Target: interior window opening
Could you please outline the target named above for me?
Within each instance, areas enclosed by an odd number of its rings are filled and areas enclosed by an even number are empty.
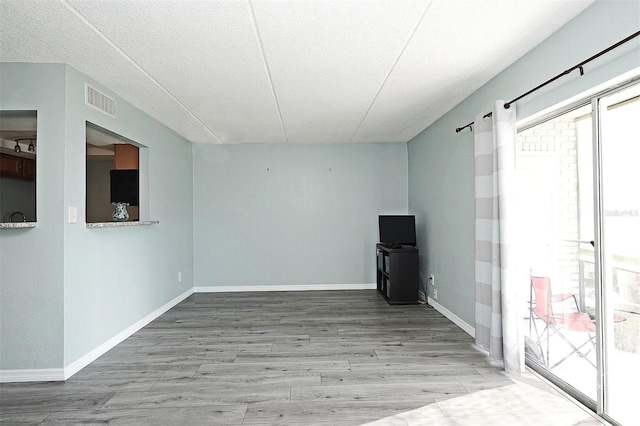
[[[37,111],[0,111],[0,223],[36,222],[36,163],[38,142],[37,137]]]
[[[86,128],[86,222],[90,223],[136,221],[140,221],[140,157],[141,145],[126,138],[87,121]]]

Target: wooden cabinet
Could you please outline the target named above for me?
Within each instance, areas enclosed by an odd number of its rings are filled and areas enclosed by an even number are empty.
[[[23,158],[23,173],[22,177],[27,180],[35,180],[36,169],[36,163],[35,159],[27,158]]]
[[[26,158],[2,153],[0,155],[0,176],[28,180],[35,180],[35,159],[30,158]]]
[[[120,170],[127,169],[132,170],[139,169],[139,148],[135,146],[128,144],[116,144],[114,148],[115,152],[114,161],[114,165],[115,169]]]
[[[8,155],[4,154],[0,154],[0,172],[2,176],[7,177],[16,177],[18,178],[22,176],[22,158]]]

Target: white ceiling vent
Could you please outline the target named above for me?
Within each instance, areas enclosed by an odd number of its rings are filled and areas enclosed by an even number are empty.
[[[103,93],[86,83],[85,84],[85,104],[113,118],[116,118],[116,100],[110,97]]]

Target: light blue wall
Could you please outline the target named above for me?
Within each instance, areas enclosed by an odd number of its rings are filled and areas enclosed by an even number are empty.
[[[194,172],[195,286],[358,284],[375,283],[375,244],[378,239],[377,214],[407,214],[407,157],[406,144],[378,144],[268,145],[252,144],[219,146],[209,145],[193,145]]]
[[[29,230],[0,230],[1,293],[0,370],[62,368],[68,366],[163,305],[193,287],[192,165],[191,144],[95,82],[72,68],[60,65],[0,64],[0,108],[38,110],[37,227]],[[140,162],[149,169],[149,211],[144,216],[161,222],[157,226],[91,229],[85,227],[85,124],[87,120],[148,147]],[[112,119],[84,105],[84,85],[86,81],[117,100],[118,118]],[[67,209],[70,205],[78,207],[78,224],[67,224]],[[183,282],[177,282],[177,272],[183,272]]]
[[[65,190],[64,194],[65,206],[77,206],[80,223],[71,225],[64,221],[65,285],[64,306],[65,340],[65,367],[193,286],[193,220],[191,211],[193,206],[191,144],[108,90],[72,68],[68,67],[66,75],[66,109]],[[160,221],[159,226],[89,229],[85,227],[85,138],[86,120],[147,147],[148,163],[150,188],[149,195],[150,204],[148,212],[141,212],[141,216]],[[117,100],[117,119],[113,119],[84,105],[84,87],[85,81]],[[183,272],[183,281],[178,284],[177,273]],[[141,167],[147,165],[143,158]]]
[[[457,135],[454,129],[472,121],[477,113],[490,111],[492,102],[497,99],[510,100],[640,29],[640,1],[597,1],[577,17],[496,77],[408,143],[409,161],[409,209],[417,218],[421,275],[435,274],[438,291],[438,302],[470,325],[475,325],[474,230],[474,181],[473,134],[467,130]],[[517,103],[518,119],[524,118],[640,66],[640,40],[636,40],[585,66],[585,75],[580,77],[578,71]]]
[[[63,340],[64,248],[63,221],[65,117],[64,105],[65,95],[65,67],[61,65],[0,64],[0,110],[38,110],[38,146],[36,200],[38,215],[38,227],[30,229],[0,229],[0,369],[60,368],[63,363]]]

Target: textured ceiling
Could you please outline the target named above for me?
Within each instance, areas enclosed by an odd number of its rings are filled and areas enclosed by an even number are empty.
[[[406,142],[587,7],[593,1],[505,0],[296,0],[142,1],[120,0],[0,0],[0,60],[4,62],[43,62],[66,63],[112,89],[115,93],[193,142],[212,143],[277,143]]]

